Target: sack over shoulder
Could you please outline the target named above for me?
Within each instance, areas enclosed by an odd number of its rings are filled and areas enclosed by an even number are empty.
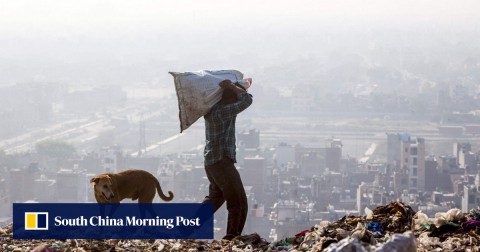
[[[223,80],[228,79],[234,82],[243,80],[243,73],[236,70],[201,70],[203,71],[185,72],[169,72],[174,78],[175,87],[178,100],[180,125],[180,132],[182,132],[188,128],[201,117],[208,113],[213,106],[221,100],[222,92],[219,83]]]

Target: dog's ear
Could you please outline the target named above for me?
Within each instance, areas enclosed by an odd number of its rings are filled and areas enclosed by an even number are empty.
[[[98,177],[93,177],[90,181],[90,183],[97,183],[99,179]]]

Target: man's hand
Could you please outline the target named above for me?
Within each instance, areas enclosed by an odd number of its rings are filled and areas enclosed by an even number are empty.
[[[224,89],[229,88],[231,88],[233,85],[232,81],[227,79],[224,80],[219,83],[219,86]]]
[[[234,83],[230,80],[226,79],[222,81],[219,84],[220,87],[225,90],[225,89],[229,89],[233,91],[236,95],[240,95],[238,94],[247,92],[246,89],[237,83]]]

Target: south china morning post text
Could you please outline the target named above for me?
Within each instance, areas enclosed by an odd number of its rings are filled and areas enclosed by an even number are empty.
[[[83,216],[78,217],[74,219],[65,219],[60,216],[55,216],[54,221],[55,221],[54,225],[57,226],[73,227],[84,226],[99,226],[103,227],[116,226],[126,226],[149,227],[164,227],[167,229],[171,229],[182,226],[184,227],[195,226],[200,227],[200,219],[199,217],[191,219],[185,218],[181,216],[177,216],[174,218],[161,218],[157,216],[154,218],[142,219],[135,216],[126,216],[125,219],[118,218],[114,218],[98,216],[92,216],[88,219]]]
[[[213,239],[213,206],[209,204],[189,203],[164,203],[142,204],[127,203],[115,204],[69,204],[55,203],[49,204],[39,203],[35,204],[15,203],[13,207],[13,239],[20,239]]]

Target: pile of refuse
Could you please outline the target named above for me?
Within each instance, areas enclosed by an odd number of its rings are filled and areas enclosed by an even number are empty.
[[[311,228],[303,231],[294,236],[270,243],[261,238],[258,234],[253,234],[236,237],[232,241],[222,240],[205,241],[201,240],[60,240],[12,240],[12,225],[0,229],[0,251],[34,251],[38,252],[63,251],[184,251],[192,252],[197,251],[296,251],[318,251],[337,252],[370,251],[382,252],[395,251],[399,252],[416,251],[480,251],[480,209],[475,209],[463,214],[459,209],[452,209],[447,212],[435,214],[434,218],[430,218],[422,212],[414,212],[410,206],[396,200],[384,206],[380,206],[372,210],[366,208],[366,216],[346,216],[334,222],[323,221]]]

